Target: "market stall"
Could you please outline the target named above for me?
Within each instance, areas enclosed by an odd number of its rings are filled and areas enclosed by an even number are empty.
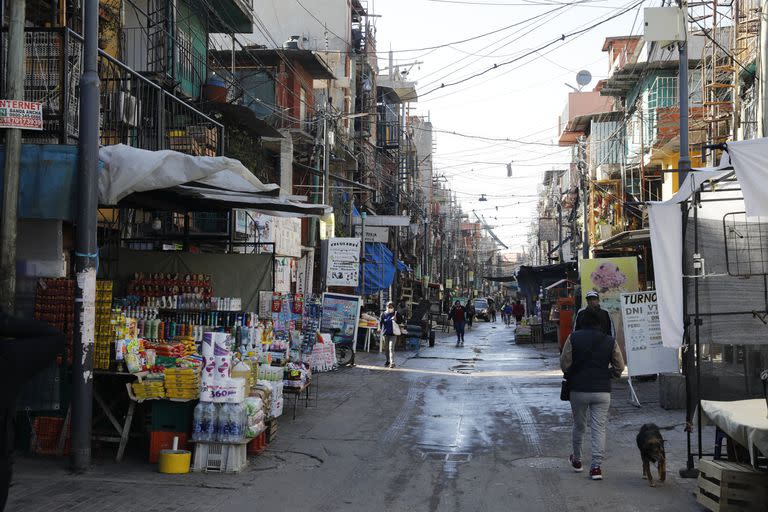
[[[698,428],[689,430],[687,471],[694,469],[694,458],[705,456],[702,427],[703,401],[740,401],[764,396],[759,374],[768,366],[768,345],[765,338],[768,314],[768,266],[765,255],[768,209],[765,193],[766,163],[768,156],[768,138],[712,146],[709,150],[723,151],[720,165],[714,168],[698,169],[688,175],[677,193],[669,201],[649,203],[649,216],[661,337],[664,346],[682,350],[686,389],[686,420]],[[747,413],[735,411],[735,420],[746,418]],[[693,447],[693,434],[697,442]]]
[[[166,449],[194,447],[193,470],[235,472],[244,468],[247,452],[260,452],[277,431],[277,418],[283,414],[284,394],[304,395],[317,372],[334,367],[327,364],[327,343],[318,340],[321,306],[319,298],[290,291],[275,294],[276,240],[266,244],[247,236],[237,238],[235,208],[250,208],[273,215],[297,217],[325,214],[329,207],[307,204],[295,197],[277,197],[277,185],[264,185],[237,161],[225,158],[190,157],[173,152],[147,152],[123,146],[101,149],[106,166],[100,177],[100,271],[97,289],[94,359],[94,441],[116,444],[118,461],[138,436],[149,438],[149,462],[161,462]],[[59,327],[68,335],[68,348],[62,364],[72,360],[74,282],[66,277],[37,280],[34,300],[35,316]],[[54,443],[66,453],[70,414],[65,402],[58,415],[34,420],[31,445],[46,453]]]

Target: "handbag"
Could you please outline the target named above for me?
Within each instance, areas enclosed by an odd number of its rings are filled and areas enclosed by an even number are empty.
[[[570,369],[568,373],[564,375],[561,382],[560,399],[562,401],[570,401],[570,385],[568,381],[568,374],[574,374],[576,368],[588,360],[595,349],[597,345],[597,340],[594,340],[589,351],[585,355],[581,360],[572,364]]]
[[[392,327],[393,335],[396,336],[400,336],[402,333],[399,324],[397,323],[395,318],[393,318],[392,321]]]

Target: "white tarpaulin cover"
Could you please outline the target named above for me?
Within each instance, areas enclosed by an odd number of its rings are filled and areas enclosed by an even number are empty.
[[[115,205],[122,199],[132,193],[163,189],[194,182],[226,190],[257,194],[277,193],[279,186],[275,184],[264,184],[257,178],[238,160],[225,157],[205,157],[193,156],[170,150],[154,151],[143,150],[121,144],[100,148],[99,156],[105,165],[99,176],[99,202],[104,205]]]
[[[683,343],[684,330],[683,285],[683,221],[680,203],[688,200],[701,185],[709,180],[716,180],[734,172],[743,194],[746,212],[750,216],[768,216],[768,189],[764,186],[768,181],[768,138],[727,143],[728,153],[724,153],[719,166],[693,170],[687,177],[676,194],[666,202],[649,202],[650,233],[663,346],[679,348]]]
[[[757,447],[763,454],[768,454],[768,410],[765,399],[757,399],[730,401],[717,401],[701,400],[702,413],[713,423],[739,444],[749,449],[751,462],[755,464],[753,447]]]

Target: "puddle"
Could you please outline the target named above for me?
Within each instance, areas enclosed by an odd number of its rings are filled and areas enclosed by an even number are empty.
[[[469,374],[475,371],[475,368],[473,364],[459,364],[461,365],[456,365],[449,368],[450,371],[461,374]]]

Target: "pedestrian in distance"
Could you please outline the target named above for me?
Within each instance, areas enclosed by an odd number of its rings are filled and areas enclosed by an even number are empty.
[[[471,299],[467,301],[465,308],[465,318],[468,330],[472,331],[471,330],[473,323],[475,315],[475,309]]]
[[[491,321],[495,323],[496,321],[496,309],[494,305],[492,304],[490,305],[489,306],[489,312],[491,319]]]
[[[511,326],[511,320],[513,312],[513,306],[509,303],[508,302],[504,304],[502,311],[503,318],[507,327]]]
[[[23,383],[54,362],[57,355],[61,355],[65,349],[65,339],[62,333],[44,322],[22,319],[0,312],[0,387],[3,391],[0,401],[0,511],[5,509],[12,474],[14,437],[14,422],[16,414],[16,400]]]
[[[597,315],[600,322],[600,330],[605,334],[609,336],[615,336],[616,334],[615,328],[613,322],[609,313],[600,307],[600,298],[598,292],[593,290],[589,290],[586,295],[587,305],[583,307],[577,312],[573,326],[573,331],[579,330],[582,326],[583,313],[588,310],[594,311]]]
[[[566,341],[560,356],[561,367],[570,390],[570,401],[573,418],[572,441],[572,451],[569,460],[574,471],[579,472],[583,471],[582,458],[582,447],[588,414],[591,422],[591,455],[590,476],[591,480],[603,480],[602,465],[605,453],[607,416],[610,405],[611,378],[620,376],[625,366],[621,351],[614,338],[602,332],[600,318],[595,310],[587,309],[583,314],[580,328],[571,334]]]
[[[512,307],[512,314],[515,318],[516,324],[520,324],[525,313],[525,308],[522,304],[518,299]]]
[[[449,317],[453,322],[454,328],[456,332],[457,340],[456,347],[463,346],[464,340],[466,315],[467,313],[465,307],[461,305],[460,301],[457,300],[449,313]]]
[[[385,367],[391,368],[395,368],[394,357],[394,347],[400,331],[398,324],[402,323],[403,319],[400,313],[395,311],[394,305],[391,301],[386,304],[386,309],[380,318],[380,328],[382,341],[386,356]]]

